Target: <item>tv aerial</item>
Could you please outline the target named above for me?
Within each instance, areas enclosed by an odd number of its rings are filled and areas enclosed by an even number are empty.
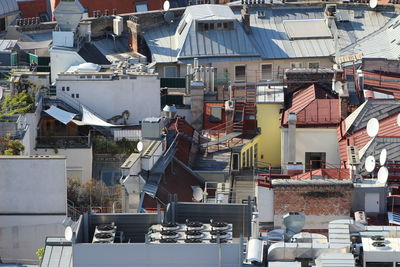
[[[378,134],[379,130],[379,122],[376,118],[372,118],[368,121],[367,126],[367,132],[368,136],[373,137],[374,137]]]
[[[370,0],[369,3],[370,8],[374,9],[375,8],[376,8],[378,4],[378,0]]]
[[[375,158],[372,156],[368,156],[366,159],[365,164],[365,168],[367,172],[371,173],[375,168],[376,162],[375,163]]]

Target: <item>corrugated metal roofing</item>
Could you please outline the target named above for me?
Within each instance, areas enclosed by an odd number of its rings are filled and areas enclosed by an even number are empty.
[[[40,266],[43,267],[71,267],[73,266],[72,255],[72,246],[70,245],[63,246],[61,245],[46,245],[45,250],[45,251],[42,262]]]
[[[314,38],[332,38],[332,34],[325,20],[321,19],[315,19],[311,20],[301,20],[283,21],[284,26],[288,35],[292,39],[303,39],[303,38],[307,39]]]
[[[11,14],[19,11],[19,8],[17,3],[16,0],[1,0],[0,3],[0,16],[3,16]]]
[[[0,52],[2,51],[7,52],[11,51],[16,45],[17,44],[17,40],[10,40],[0,39]]]

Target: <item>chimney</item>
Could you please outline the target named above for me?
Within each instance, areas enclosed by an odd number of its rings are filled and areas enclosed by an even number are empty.
[[[127,25],[129,32],[129,45],[133,53],[134,52],[139,52],[140,48],[140,42],[139,44],[140,38],[140,26],[138,23],[131,20],[127,20]]]
[[[295,162],[296,160],[296,131],[297,115],[294,113],[289,113],[288,118],[288,162]]]
[[[204,82],[200,81],[192,81],[190,85],[190,100],[192,119],[192,125],[196,130],[201,131],[203,127],[203,122],[204,100]]]
[[[246,33],[250,32],[250,20],[249,7],[245,4],[244,4],[241,11],[241,15],[243,26]]]

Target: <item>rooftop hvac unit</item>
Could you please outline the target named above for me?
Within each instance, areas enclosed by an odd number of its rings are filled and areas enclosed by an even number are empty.
[[[117,227],[113,223],[111,224],[96,226],[93,238],[92,243],[114,243],[116,232]]]
[[[122,17],[118,16],[116,16],[113,20],[113,32],[115,35],[120,36],[122,34],[123,30],[123,21]]]
[[[354,214],[355,221],[364,225],[368,225],[367,224],[366,216],[364,211],[356,211]]]
[[[359,153],[357,147],[353,146],[349,146],[347,147],[348,161],[350,165],[356,165],[360,164]]]

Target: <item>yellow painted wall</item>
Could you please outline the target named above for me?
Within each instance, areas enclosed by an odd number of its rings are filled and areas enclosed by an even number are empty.
[[[272,167],[281,167],[281,141],[280,118],[279,113],[282,106],[281,104],[263,103],[258,103],[257,106],[257,119],[258,127],[261,128],[261,133],[258,137],[258,161],[266,162],[271,163]]]

